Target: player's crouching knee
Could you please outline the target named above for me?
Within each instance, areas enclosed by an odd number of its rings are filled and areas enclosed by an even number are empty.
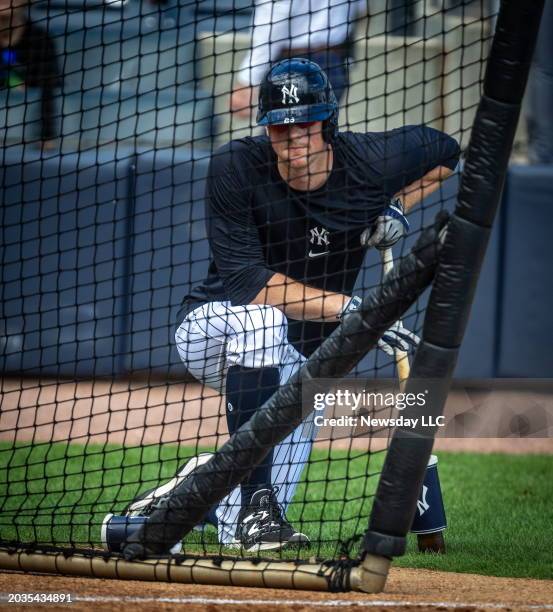
[[[235,312],[239,319],[242,326],[242,330],[237,330],[228,340],[226,347],[226,356],[229,363],[250,368],[271,367],[278,366],[283,362],[286,351],[287,341],[287,320],[284,314],[278,309],[268,305],[248,305],[241,313]]]
[[[287,319],[284,313],[279,309],[271,305],[260,305],[264,313],[264,317],[266,325],[264,326],[267,327],[271,326],[277,329],[287,329]]]
[[[284,313],[274,306],[262,304],[264,305],[257,305],[261,314],[261,319],[252,321],[254,327],[257,332],[264,332],[267,342],[271,336],[275,345],[286,341],[288,330],[288,322]]]

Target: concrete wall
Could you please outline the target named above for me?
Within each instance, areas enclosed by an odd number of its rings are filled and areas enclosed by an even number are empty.
[[[385,36],[385,12],[375,3],[372,9],[372,18],[359,21],[356,33],[355,53],[351,66],[349,91],[342,103],[340,118],[341,128],[362,131],[380,131],[413,123],[424,123],[445,131],[458,138],[463,146],[467,145],[474,114],[479,99],[485,59],[488,51],[490,22],[486,19],[449,17],[444,22],[440,14],[426,20],[424,38]],[[229,114],[229,97],[233,87],[233,79],[252,40],[247,33],[226,32],[228,33],[205,34],[200,38],[197,51],[197,65],[200,87],[213,95],[217,125],[215,142],[220,145],[232,138],[242,137],[257,132],[252,120],[238,118]]]

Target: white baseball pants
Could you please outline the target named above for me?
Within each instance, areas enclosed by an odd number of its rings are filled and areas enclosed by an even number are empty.
[[[176,344],[180,357],[190,373],[201,382],[224,394],[227,368],[235,365],[250,368],[278,367],[280,374],[280,385],[284,384],[301,366],[305,359],[287,340],[287,319],[280,310],[268,305],[231,306],[230,302],[212,302],[199,307],[188,314],[175,333]],[[275,448],[271,476],[273,486],[279,487],[277,494],[278,501],[286,508],[292,499],[311,450],[316,430],[311,416]],[[221,501],[216,511],[219,525],[219,541],[225,545],[234,541],[237,516],[240,510],[240,488],[238,487]]]

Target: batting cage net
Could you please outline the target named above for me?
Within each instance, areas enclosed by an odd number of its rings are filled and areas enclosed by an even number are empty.
[[[459,192],[460,156],[469,143],[497,18],[495,2],[361,2],[346,0],[315,3],[248,1],[1,1],[2,47],[2,409],[0,417],[0,535],[3,567],[206,582],[245,583],[302,586],[301,576],[284,583],[278,568],[313,577],[312,588],[354,588],[350,573],[367,554],[384,561],[369,571],[385,579],[387,559],[404,551],[406,532],[441,534],[447,523],[442,508],[425,523],[429,500],[421,492],[429,477],[441,504],[431,440],[393,444],[394,421],[417,344],[418,374],[448,381],[453,369],[431,360],[430,352],[447,343],[447,329],[438,329],[430,348],[419,341],[439,318],[440,299],[432,319],[427,303],[439,263],[454,230],[444,231]],[[376,386],[394,400],[382,403],[362,395]],[[399,505],[385,497],[390,483],[405,497]],[[471,291],[467,289],[458,300],[469,307]],[[508,157],[510,130],[500,152]]]

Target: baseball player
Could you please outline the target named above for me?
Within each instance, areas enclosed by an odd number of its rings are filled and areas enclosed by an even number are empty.
[[[226,415],[229,433],[236,431],[295,371],[336,326],[344,315],[359,306],[361,300],[351,293],[367,247],[390,248],[410,229],[405,213],[453,172],[459,157],[458,143],[446,134],[423,126],[409,126],[382,133],[338,132],[338,105],[327,76],[316,63],[297,57],[276,63],[261,82],[257,123],[266,127],[266,135],[235,140],[220,148],[212,157],[207,182],[207,226],[212,258],[206,280],[184,298],[175,335],[177,349],[184,364],[197,380],[225,394]],[[290,544],[308,544],[308,538],[287,521],[285,510],[293,497],[316,432],[309,418],[255,467],[247,479],[212,512],[210,520],[218,525],[220,542],[252,551],[277,549]],[[182,467],[172,481],[140,496],[127,509],[127,514],[146,519],[153,506],[210,456],[201,455]],[[396,349],[407,351],[417,344],[418,338],[398,322],[382,337],[378,347],[391,356]]]

